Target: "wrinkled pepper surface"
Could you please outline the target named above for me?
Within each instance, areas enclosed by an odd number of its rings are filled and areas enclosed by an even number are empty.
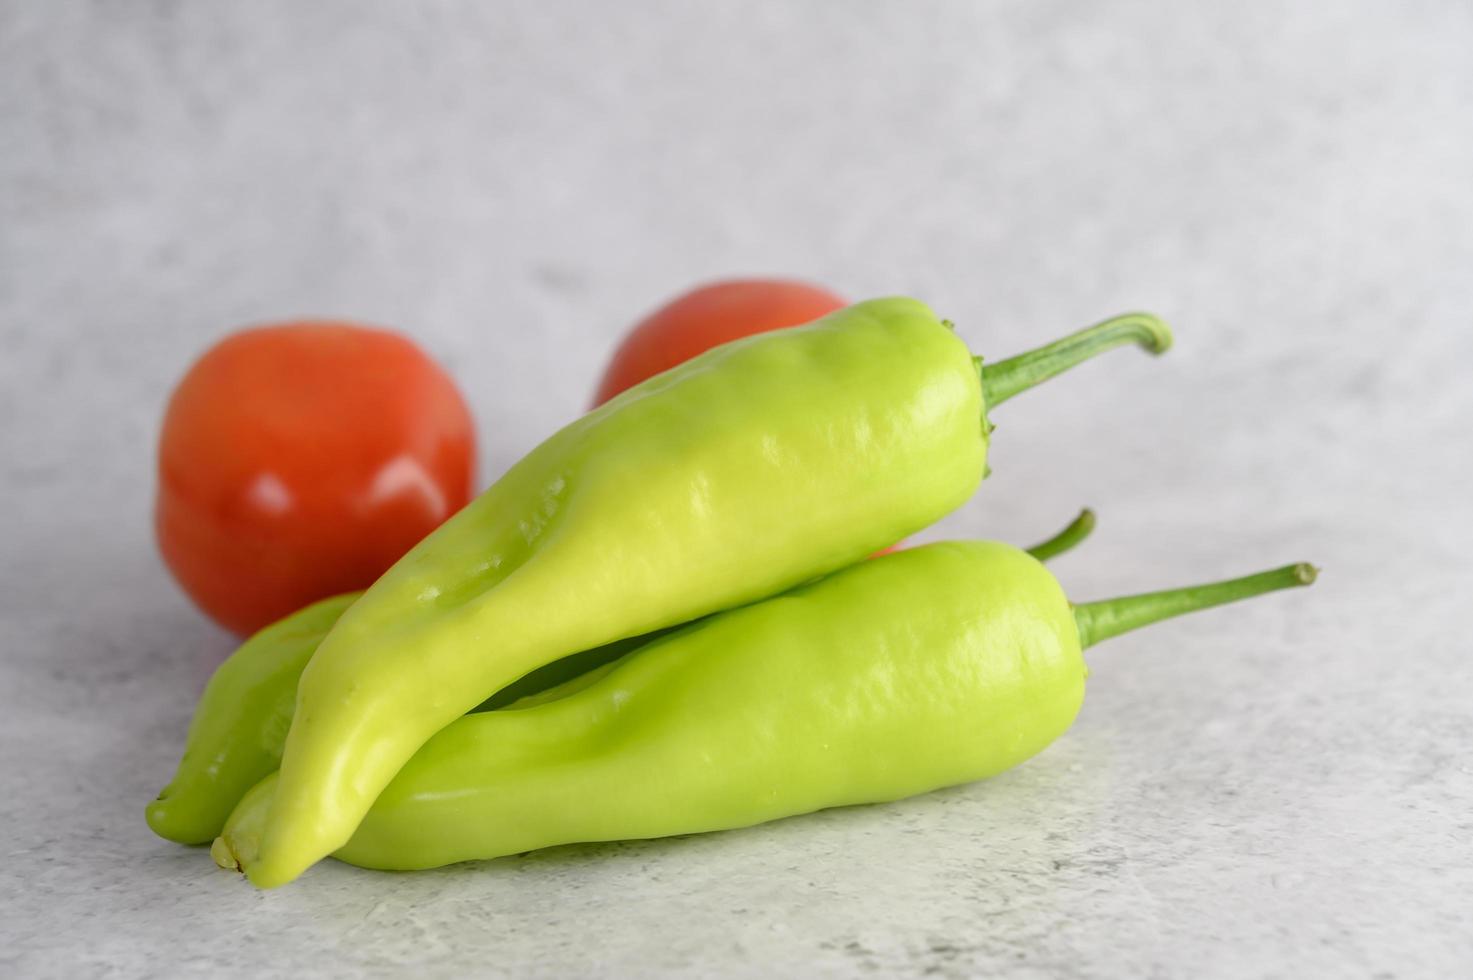
[[[568,654],[681,623],[765,597],[849,564],[932,523],[968,499],[983,476],[987,444],[986,408],[1102,350],[1132,341],[1157,351],[1170,343],[1165,326],[1145,315],[1124,317],[982,370],[959,338],[923,304],[903,298],[860,303],[811,324],[730,343],[638,385],[556,433],[510,469],[497,483],[408,553],[342,615],[301,676],[277,786],[249,877],[262,888],[280,885],[347,843],[373,802],[413,754],[438,731],[516,678]]]
[[[261,776],[279,766],[281,750],[293,715],[298,679],[324,637],[359,593],[351,593],[319,601],[256,632],[213,673],[202,694],[186,737],[185,749],[174,778],[147,807],[146,820],[158,835],[182,843],[203,843],[212,840],[237,801]]]
[[[147,822],[159,836],[184,844],[210,843],[221,831],[228,816],[249,788],[279,768],[283,746],[295,709],[295,696],[300,677],[312,654],[340,616],[361,593],[350,593],[314,604],[254,634],[216,670],[200,698],[174,778],[146,808]],[[493,710],[526,700],[609,663],[653,639],[658,633],[625,639],[552,662],[516,680],[479,705],[474,711]],[[1095,515],[1086,509],[1065,530],[1026,550],[1041,560],[1063,553],[1087,537],[1094,528]]]
[[[729,829],[829,807],[892,800],[997,774],[1040,752],[1070,726],[1082,703],[1087,671],[1081,650],[1101,640],[1164,618],[1313,581],[1311,566],[1295,565],[1226,582],[1072,606],[1054,577],[1026,552],[992,542],[950,542],[911,549],[858,564],[769,600],[711,616],[652,641],[613,663],[508,709],[464,717],[430,739],[388,785],[337,857],[369,868],[412,869],[501,856],[568,842],[642,838]],[[211,852],[221,866],[253,869],[278,783],[273,775],[249,791]]]

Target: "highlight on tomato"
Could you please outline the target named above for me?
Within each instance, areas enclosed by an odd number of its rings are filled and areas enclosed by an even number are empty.
[[[320,598],[366,587],[411,547],[470,500],[475,467],[475,427],[462,395],[448,373],[408,338],[388,330],[344,322],[309,320],[254,327],[230,335],[203,354],[182,378],[168,402],[159,442],[155,527],[160,550],[174,577],[202,611],[233,632],[244,636]]]

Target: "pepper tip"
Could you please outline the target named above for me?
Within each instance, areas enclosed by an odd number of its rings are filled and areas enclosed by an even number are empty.
[[[215,838],[210,848],[210,855],[217,865],[223,869],[244,872],[242,866],[224,836],[220,836]]]

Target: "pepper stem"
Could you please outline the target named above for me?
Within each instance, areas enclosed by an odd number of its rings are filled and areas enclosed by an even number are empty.
[[[1315,580],[1319,571],[1308,563],[1299,563],[1280,568],[1226,581],[1074,605],[1074,614],[1082,646],[1086,648],[1126,632],[1169,618],[1287,588],[1311,585]]]
[[[990,408],[1107,350],[1129,343],[1137,344],[1152,354],[1160,354],[1171,348],[1172,336],[1168,327],[1155,316],[1144,313],[1130,313],[1099,323],[1041,347],[992,364],[983,364],[980,358],[974,359],[979,368],[985,403]]]
[[[1085,507],[1067,527],[1052,537],[1032,547],[1025,550],[1037,560],[1046,561],[1071,549],[1088,537],[1095,527],[1096,519],[1093,511]]]

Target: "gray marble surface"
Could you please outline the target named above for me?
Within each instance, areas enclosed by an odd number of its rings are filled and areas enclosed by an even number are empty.
[[[1473,970],[1473,654],[1468,641],[1473,331],[1473,16],[1465,3],[711,3],[94,3],[6,1],[0,13],[0,975],[27,977],[241,975],[994,975],[1014,977],[1449,977]],[[979,352],[1000,356],[1123,308],[1153,308],[1177,326],[1178,348],[1163,361],[1120,353],[999,410],[992,479],[977,498],[926,536],[986,535],[1031,542],[1091,503],[1102,517],[1095,539],[1055,565],[1072,596],[1091,598],[1311,559],[1325,568],[1316,588],[1183,620],[1096,650],[1087,707],[1068,736],[1011,775],[892,805],[834,811],[719,836],[573,848],[427,873],[386,876],[325,862],[292,887],[266,894],[146,830],[142,807],[170,774],[195,695],[232,643],[189,606],[155,557],[149,524],[154,438],[169,385],[209,342],[242,323],[309,313],[359,317],[409,331],[453,369],[480,418],[484,481],[582,409],[619,330],[678,288],[734,272],[803,274],[857,297],[903,291],[932,302]]]

